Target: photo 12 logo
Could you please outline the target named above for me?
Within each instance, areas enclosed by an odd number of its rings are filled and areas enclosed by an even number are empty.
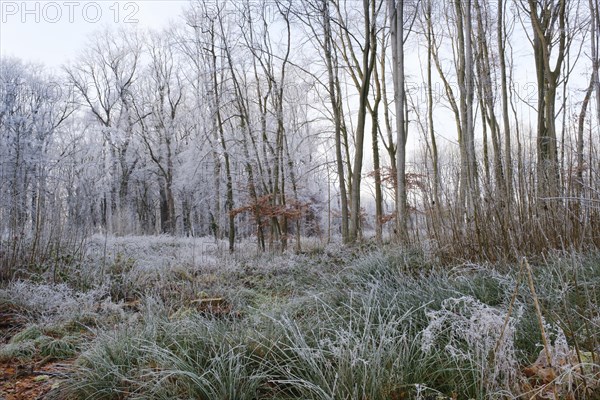
[[[113,2],[107,1],[64,1],[60,2],[52,1],[0,1],[0,17],[2,24],[13,23],[78,23],[82,22],[93,23],[105,22],[124,23],[139,23],[138,17],[139,7],[138,3],[129,1],[125,2],[117,1]]]

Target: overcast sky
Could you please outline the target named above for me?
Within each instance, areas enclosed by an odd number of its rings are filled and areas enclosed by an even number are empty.
[[[24,1],[0,0],[0,56],[15,56],[24,60],[44,64],[49,67],[56,68],[74,58],[85,44],[88,36],[107,27],[117,28],[121,26],[134,25],[143,29],[150,28],[159,28],[168,24],[170,20],[177,21],[180,17],[182,8],[190,3],[186,0],[145,0],[131,1],[115,0],[79,1],[75,0],[41,1],[30,0]]]

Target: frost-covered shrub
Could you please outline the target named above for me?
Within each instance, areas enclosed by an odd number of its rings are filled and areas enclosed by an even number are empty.
[[[106,291],[103,287],[85,292],[76,291],[65,284],[40,284],[27,281],[16,281],[11,283],[4,289],[0,290],[0,302],[9,302],[23,309],[32,320],[41,322],[60,321],[68,321],[86,313],[94,312],[102,310],[102,301],[106,296]]]
[[[490,395],[495,393],[512,392],[517,389],[519,374],[518,363],[514,346],[515,328],[516,321],[519,317],[512,316],[507,319],[506,313],[499,309],[491,307],[469,296],[457,298],[451,298],[444,300],[439,310],[431,310],[426,313],[429,320],[429,324],[422,333],[422,349],[425,354],[435,351],[441,352],[456,363],[458,369],[467,366],[471,369],[476,386],[477,393]]]
[[[90,238],[86,246],[84,265],[93,267],[95,280],[102,283],[108,288],[112,300],[129,302],[142,299],[145,295],[158,296],[174,306],[180,306],[198,298],[204,292],[213,297],[222,296],[224,287],[232,286],[233,278],[238,278],[240,270],[239,263],[228,254],[226,244],[210,238],[159,236],[130,236],[120,237],[95,235]]]
[[[87,244],[86,257],[92,264],[101,265],[110,265],[120,260],[127,259],[135,260],[135,269],[148,270],[163,270],[175,266],[186,265],[196,267],[206,267],[217,266],[223,257],[219,257],[227,246],[221,242],[215,242],[214,238],[202,237],[176,237],[164,235],[156,236],[126,236],[122,237],[93,235]]]

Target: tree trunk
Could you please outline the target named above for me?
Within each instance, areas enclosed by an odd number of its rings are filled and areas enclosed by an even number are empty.
[[[433,200],[438,210],[441,206],[439,192],[440,186],[438,153],[434,127],[433,110],[434,106],[433,99],[432,66],[432,49],[435,44],[433,41],[432,26],[431,17],[432,19],[432,0],[427,0],[427,7],[426,15],[427,23],[427,51],[428,55],[427,60],[427,91],[428,105],[427,109],[428,119],[428,129],[431,142],[433,175]]]
[[[506,34],[506,29],[504,23],[504,5],[503,0],[498,0],[497,31],[498,52],[501,81],[502,120],[504,133],[504,147],[505,151],[504,158],[504,173],[505,183],[504,185],[506,193],[505,199],[505,210],[504,215],[506,228],[509,229],[511,218],[511,207],[513,196],[513,186],[512,177],[513,173],[510,123],[508,105],[508,89],[506,65],[506,56],[505,43],[507,39]]]
[[[397,188],[396,193],[396,233],[397,239],[400,243],[404,243],[408,241],[408,215],[406,181],[406,145],[407,137],[405,120],[404,116],[405,104],[405,83],[404,60],[404,29],[403,25],[404,15],[404,1],[400,0],[396,1],[392,0],[388,0],[391,34],[394,92],[396,131],[396,184]]]
[[[324,50],[328,74],[328,84],[329,94],[334,120],[334,125],[335,149],[338,180],[338,185],[340,193],[341,221],[341,229],[342,239],[344,243],[349,242],[349,226],[348,203],[345,174],[344,161],[342,150],[342,113],[341,94],[336,83],[337,71],[337,61],[335,64],[335,71],[332,50],[333,42],[328,4],[329,0],[323,0],[323,4]]]
[[[379,105],[381,101],[381,86],[377,72],[377,68],[374,68],[374,78],[376,89],[376,95],[371,112],[372,122],[371,133],[373,156],[373,160],[375,192],[375,223],[376,243],[382,243],[383,225],[383,199],[381,179],[381,171],[379,151],[378,138],[379,121],[378,114]]]
[[[471,37],[471,0],[461,1],[455,0],[454,6],[456,14],[458,41],[458,58],[457,69],[459,92],[460,133],[459,140],[461,159],[461,173],[459,213],[464,217],[464,222],[468,225],[475,222],[475,208],[478,204],[479,190],[478,186],[477,169],[474,146],[474,130],[473,107],[474,103],[473,82],[473,61]]]
[[[533,30],[533,42],[538,90],[537,150],[538,166],[537,173],[538,196],[543,199],[557,197],[559,193],[559,173],[555,119],[555,106],[556,94],[563,61],[567,52],[566,31],[566,0],[559,0],[558,5],[551,2],[540,4],[534,0],[529,0],[529,14]],[[555,43],[553,30],[558,30],[559,42]],[[551,53],[552,49],[558,49],[555,57]],[[555,17],[559,23],[557,27],[553,21]],[[549,63],[554,60],[554,69]]]
[[[351,197],[351,207],[349,233],[349,241],[354,242],[358,240],[361,228],[360,224],[361,218],[360,195],[364,149],[365,126],[371,73],[375,64],[376,50],[376,42],[371,41],[375,31],[374,20],[372,26],[369,6],[370,0],[363,0],[363,10],[365,14],[364,29],[365,39],[363,53],[363,76],[359,98],[358,117],[355,139],[355,147]]]

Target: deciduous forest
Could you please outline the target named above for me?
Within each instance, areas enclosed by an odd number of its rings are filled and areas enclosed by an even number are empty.
[[[473,399],[596,399],[600,394],[600,44],[600,2],[596,0],[191,0],[176,21],[155,30],[129,26],[99,29],[73,59],[54,69],[13,57],[0,57],[0,377],[0,399],[313,399],[326,400]]]

